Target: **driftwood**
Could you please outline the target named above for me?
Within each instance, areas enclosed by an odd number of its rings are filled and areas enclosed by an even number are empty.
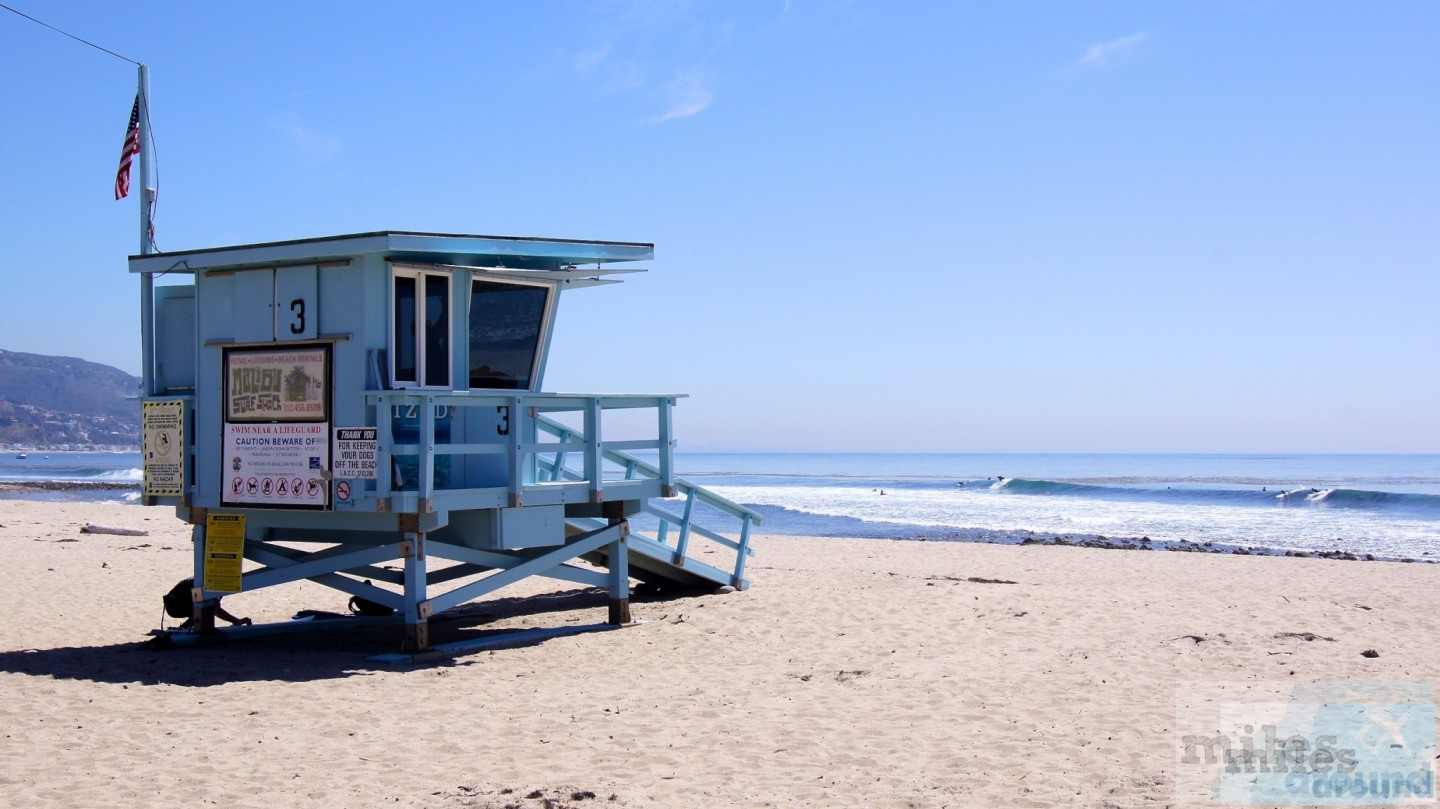
[[[126,536],[148,536],[149,532],[147,530],[91,523],[86,523],[81,529],[81,533],[96,534],[104,534]]]
[[[1291,638],[1295,638],[1310,642],[1317,640],[1321,640],[1331,642],[1335,642],[1336,638],[1321,636],[1311,632],[1303,632],[1299,633],[1293,632],[1282,632],[1275,635],[1276,639]]]

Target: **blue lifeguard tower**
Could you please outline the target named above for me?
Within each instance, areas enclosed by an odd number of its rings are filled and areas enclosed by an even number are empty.
[[[652,244],[401,232],[372,233],[132,256],[128,266],[141,278],[145,503],[174,505],[178,516],[194,526],[193,630],[170,634],[179,643],[364,622],[403,624],[406,653],[431,649],[427,622],[440,613],[534,575],[609,590],[609,626],[629,623],[630,579],[663,587],[744,590],[751,528],[760,516],[674,476],[673,394],[569,394],[540,392],[562,291],[617,282],[618,264],[653,259]],[[217,598],[306,579],[393,610],[392,616],[215,628]],[[723,549],[734,564],[702,562],[691,551],[696,538]],[[623,338],[587,347],[598,363],[610,353],[637,350]],[[724,533],[696,524],[701,513],[729,522]],[[631,530],[635,517],[651,532]]]

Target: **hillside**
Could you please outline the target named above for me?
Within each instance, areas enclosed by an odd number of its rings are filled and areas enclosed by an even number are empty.
[[[112,367],[75,358],[21,353],[0,349],[0,446],[24,449],[138,449],[140,442],[139,378]]]

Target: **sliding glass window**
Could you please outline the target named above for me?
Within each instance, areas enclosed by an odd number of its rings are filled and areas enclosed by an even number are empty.
[[[441,273],[432,273],[409,270],[395,270],[393,278],[393,295],[391,365],[392,384],[398,388],[415,387],[450,388],[452,363],[450,340],[451,318],[450,275]]]

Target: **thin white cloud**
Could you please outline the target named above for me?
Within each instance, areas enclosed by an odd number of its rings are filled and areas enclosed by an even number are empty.
[[[608,93],[625,93],[642,87],[646,81],[646,75],[644,69],[634,61],[621,61],[608,65],[604,79],[599,86],[602,91]]]
[[[333,162],[343,151],[343,142],[337,137],[303,125],[289,123],[280,125],[279,129],[288,142],[292,154],[302,163],[309,166],[316,166]]]
[[[703,71],[695,69],[680,72],[665,88],[667,106],[666,111],[652,120],[657,123],[694,116],[708,108],[714,102],[714,92],[708,85]]]
[[[613,43],[606,43],[589,49],[582,51],[573,58],[573,65],[576,71],[582,74],[587,74],[592,72],[603,62],[613,49]]]
[[[1078,67],[1089,66],[1101,67],[1105,65],[1116,58],[1133,50],[1152,36],[1153,31],[1145,31],[1133,35],[1098,43],[1090,46],[1083,56],[1074,65]]]
[[[601,91],[607,93],[622,93],[637,89],[645,83],[645,71],[632,59],[614,58],[615,48],[614,43],[605,43],[581,51],[571,58],[571,66],[575,73]]]
[[[594,90],[605,94],[644,97],[660,111],[646,119],[651,124],[692,117],[708,109],[716,101],[715,80],[711,65],[733,43],[740,25],[698,10],[693,0],[597,0],[593,9],[601,25],[590,26],[589,41],[571,51],[567,64],[575,77]]]

